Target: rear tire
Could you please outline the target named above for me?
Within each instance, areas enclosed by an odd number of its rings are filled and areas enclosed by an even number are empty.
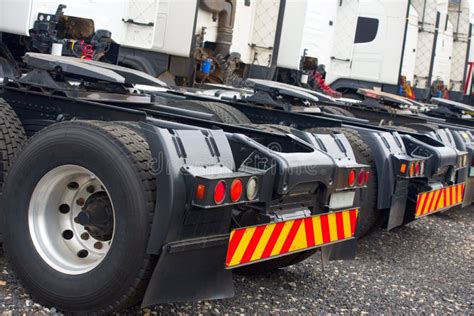
[[[4,100],[0,97],[0,189],[4,181],[5,177],[8,170],[12,163],[15,156],[20,150],[24,144],[27,138],[21,122],[12,107]]]
[[[428,123],[414,123],[410,124],[406,124],[405,126],[409,128],[413,129],[418,132],[435,132],[440,128],[437,125]]]
[[[331,129],[327,128],[313,128],[306,131],[309,132],[319,134],[332,134],[336,132],[341,132],[346,136],[351,145],[358,163],[365,164],[370,166],[370,175],[368,184],[366,189],[359,190],[359,197],[360,207],[359,220],[355,234],[357,238],[361,238],[369,233],[374,227],[380,215],[377,210],[377,189],[378,183],[376,166],[373,157],[371,149],[369,148],[360,136],[357,131],[351,130],[344,128]]]
[[[238,110],[231,106],[223,103],[215,102],[200,101],[188,100],[180,101],[173,102],[169,105],[176,107],[189,110],[192,110],[205,113],[214,114],[218,118],[219,122],[230,124],[247,124],[251,123],[247,116]]]
[[[340,107],[337,107],[338,110],[343,116],[355,118],[355,115],[348,110],[344,108]]]
[[[324,106],[323,108],[323,112],[335,115],[349,117],[355,117],[352,113],[347,110],[346,109],[335,106]]]
[[[25,147],[14,162],[5,183],[1,216],[4,224],[4,250],[12,268],[33,299],[47,306],[54,306],[62,311],[69,312],[108,314],[137,303],[142,297],[152,271],[156,263],[156,257],[147,254],[146,248],[150,233],[155,204],[155,178],[151,170],[151,155],[146,141],[135,132],[126,127],[111,123],[78,121],[55,124],[37,133]],[[79,204],[79,211],[92,212],[87,215],[89,225],[75,223],[67,235],[62,225],[71,223],[67,217],[73,217]],[[110,243],[106,251],[97,250],[102,258],[94,263],[96,252],[74,252],[76,245],[87,248],[87,241],[92,241],[93,248],[100,249]],[[107,215],[106,228],[101,228],[93,219],[94,212]],[[84,182],[81,177],[103,184],[99,186]],[[84,192],[83,188],[92,195],[82,198],[77,192]],[[95,248],[97,240],[106,245]],[[87,239],[81,236],[86,232],[90,233]],[[82,175],[74,170],[86,170]],[[73,170],[73,173],[64,173],[64,170]],[[102,217],[98,223],[105,224]],[[85,232],[79,231],[81,225]]]

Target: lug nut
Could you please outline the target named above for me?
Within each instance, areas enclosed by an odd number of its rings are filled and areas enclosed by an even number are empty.
[[[71,240],[72,239],[74,235],[72,231],[70,230],[67,230],[63,231],[62,235],[64,239],[69,240]]]
[[[65,204],[61,204],[59,207],[59,209],[60,213],[65,214],[67,214],[70,210],[70,209],[69,205]]]
[[[76,200],[76,204],[80,206],[83,206],[85,204],[85,200],[82,198],[80,198]]]
[[[94,248],[99,250],[103,248],[103,244],[101,242],[97,242],[94,244]]]
[[[74,190],[79,188],[79,184],[76,182],[70,182],[67,186],[69,189]]]
[[[89,235],[87,232],[83,232],[85,233],[82,233],[80,237],[81,237],[82,240],[88,240],[90,236]]]
[[[95,187],[92,185],[91,185],[87,187],[86,190],[87,192],[91,194],[95,192]]]
[[[88,255],[88,251],[83,249],[84,250],[81,250],[77,252],[77,256],[80,258],[86,258]]]

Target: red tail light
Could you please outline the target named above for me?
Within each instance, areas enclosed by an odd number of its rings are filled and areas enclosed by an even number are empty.
[[[356,173],[355,170],[351,170],[349,173],[348,180],[348,185],[352,187],[353,185],[354,187],[356,177]]]
[[[371,172],[367,171],[365,173],[365,183],[368,184],[370,177],[370,173]]]
[[[214,192],[214,201],[216,204],[220,204],[224,201],[226,193],[226,183],[222,180],[220,181],[219,181],[215,187]]]
[[[359,186],[360,186],[364,185],[366,176],[366,173],[364,169],[361,169],[359,172],[357,180]]]
[[[232,182],[230,192],[230,197],[232,201],[233,202],[237,202],[241,198],[243,190],[243,185],[241,180],[240,179],[236,179]]]

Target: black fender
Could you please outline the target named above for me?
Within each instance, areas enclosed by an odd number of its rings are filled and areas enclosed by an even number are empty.
[[[146,306],[158,303],[232,297],[234,293],[231,271],[224,270],[224,266],[231,215],[231,207],[219,208],[218,212],[213,211],[212,225],[201,225],[199,218],[190,214],[193,210],[189,200],[189,187],[186,177],[193,177],[192,173],[204,174],[207,168],[198,168],[205,166],[213,167],[211,173],[227,173],[235,171],[235,165],[230,147],[225,135],[222,131],[181,130],[168,130],[141,122],[141,127],[149,144],[152,154],[157,180],[157,202],[148,249],[149,253],[159,255],[159,259],[151,278],[142,305]],[[208,138],[213,138],[214,145],[207,145]],[[194,166],[196,170],[185,171],[188,166]],[[210,212],[203,211],[202,217],[206,217]],[[202,229],[194,230],[199,224]]]
[[[395,171],[396,167],[396,161],[404,159],[409,160],[410,158],[406,151],[403,141],[398,133],[394,132],[383,132],[362,128],[353,128],[358,130],[361,137],[371,149],[374,156],[374,160],[376,165],[378,177],[378,185],[377,208],[381,210],[386,209],[390,209],[392,205],[393,193],[396,186],[397,179]],[[403,200],[402,196],[399,200]]]

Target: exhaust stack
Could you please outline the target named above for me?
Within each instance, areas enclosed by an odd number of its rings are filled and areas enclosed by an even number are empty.
[[[227,57],[230,52],[230,48],[232,44],[234,24],[235,20],[236,4],[236,0],[201,0],[200,5],[201,9],[213,13],[214,15],[218,15],[218,30],[216,44],[215,54],[220,56]]]

